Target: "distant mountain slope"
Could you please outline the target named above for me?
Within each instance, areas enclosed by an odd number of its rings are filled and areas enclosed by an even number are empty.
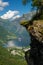
[[[30,38],[28,33],[25,28],[20,25],[19,21],[20,22],[20,20],[22,20],[23,19],[23,17],[21,17],[14,20],[13,21],[9,21],[9,20],[4,20],[0,18],[0,26],[4,27],[4,29],[6,29],[8,31],[8,33],[12,33],[15,34],[19,38],[16,40],[16,43],[19,43],[21,46],[22,44],[27,44],[28,43],[29,46],[29,43],[30,43]],[[13,37],[14,37],[14,34]],[[28,37],[29,37],[29,40]],[[24,45],[23,46],[24,46]],[[26,46],[26,45],[25,46]]]
[[[9,32],[2,26],[0,26],[0,43],[4,43],[9,40],[11,39],[15,39],[16,38],[16,34],[15,36],[14,34]]]
[[[25,28],[20,25],[20,21],[25,19],[26,20],[30,20],[32,18],[32,14],[33,15],[37,12],[33,11],[35,12],[31,12],[27,14],[25,14],[19,18],[13,19],[14,20],[10,19],[11,20],[5,19],[1,19],[0,17],[0,25],[3,26],[9,31],[20,35],[20,34],[25,31],[25,29]],[[20,32],[21,30],[21,33]],[[25,32],[25,33],[26,33],[27,32]]]

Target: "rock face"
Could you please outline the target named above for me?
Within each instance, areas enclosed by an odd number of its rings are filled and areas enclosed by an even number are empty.
[[[29,31],[31,35],[35,37],[36,39],[37,40],[42,43],[43,43],[43,20],[35,20],[37,21],[33,21],[33,25],[28,26],[27,30]]]
[[[25,51],[25,57],[28,65],[43,65],[43,20],[37,20],[33,21],[33,23],[31,26],[30,24],[25,22],[26,23],[21,23],[21,25],[25,26],[27,30],[30,34],[31,38],[30,51],[29,49],[26,53]]]

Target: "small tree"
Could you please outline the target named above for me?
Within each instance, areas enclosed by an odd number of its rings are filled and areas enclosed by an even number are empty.
[[[35,13],[38,15],[37,13],[39,11],[40,16],[43,20],[43,0],[22,0],[22,1],[25,6],[28,2],[32,2],[32,4],[31,4],[34,9],[35,7],[37,12]]]

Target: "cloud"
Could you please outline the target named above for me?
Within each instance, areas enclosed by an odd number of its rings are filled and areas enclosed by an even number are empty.
[[[19,14],[19,11],[13,11],[9,10],[9,11],[5,13],[5,14],[0,17],[3,19],[12,19],[13,20],[20,17],[21,16],[17,14]]]
[[[19,16],[21,15],[17,15],[15,16],[10,20],[13,20],[21,17]]]
[[[0,10],[1,12],[4,8],[5,7],[9,5],[9,3],[8,2],[4,2],[1,0],[0,1]]]
[[[13,41],[9,41],[7,47],[14,47],[15,46]]]

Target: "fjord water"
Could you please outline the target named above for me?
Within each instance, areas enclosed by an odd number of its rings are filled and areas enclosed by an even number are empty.
[[[24,27],[24,31],[22,32],[20,33],[22,34],[18,34],[21,32],[18,32],[16,33],[17,37],[16,39],[12,39],[6,42],[8,43],[4,45],[7,47],[15,47],[13,46],[22,47],[28,47],[31,41],[30,42],[30,37],[26,29]]]
[[[27,32],[26,30],[25,32],[24,32],[20,35],[18,35],[17,39],[13,39],[8,41],[6,45],[6,47],[15,47],[13,46],[22,47],[28,47],[30,43],[30,37],[28,33]],[[24,33],[24,34],[23,35],[23,33]]]

